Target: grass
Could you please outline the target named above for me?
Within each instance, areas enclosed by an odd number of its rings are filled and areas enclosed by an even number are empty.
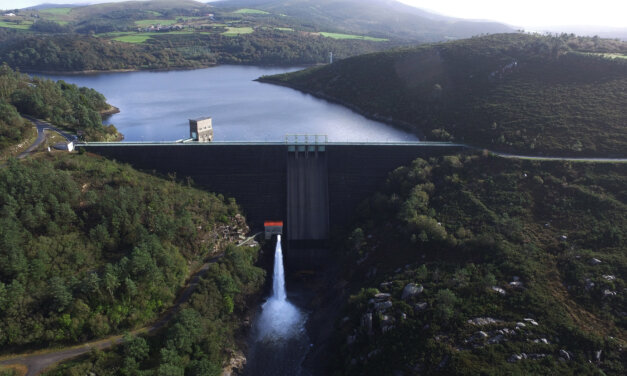
[[[240,9],[232,13],[241,14],[250,14],[263,15],[270,14],[270,13],[265,11],[254,9],[246,8],[242,8],[244,9]]]
[[[610,58],[627,59],[627,55],[620,54],[616,53],[590,53],[590,55],[595,55],[602,56],[606,58]]]
[[[0,27],[9,28],[15,29],[28,30],[32,24],[33,23],[25,22],[21,23],[23,24],[18,24],[10,22],[0,21]]]
[[[250,34],[254,31],[252,27],[228,27],[227,31],[226,31],[221,35],[230,36],[235,36],[245,34]]]
[[[47,151],[47,148],[50,147],[52,151],[58,151],[52,147],[58,143],[67,143],[65,138],[55,131],[44,129],[45,138],[44,142],[35,150],[38,151]]]
[[[34,143],[37,138],[37,132],[36,127],[32,126],[27,132],[20,143],[10,146],[9,146],[2,150],[0,150],[0,161],[4,161],[10,157],[14,157],[25,151],[29,147]]]
[[[43,13],[55,15],[69,15],[70,11],[71,13],[72,8],[66,7],[68,8],[53,8],[42,10],[39,12]]]
[[[113,37],[112,40],[128,43],[134,43],[136,44],[143,43],[150,39],[154,37],[166,36],[171,35],[179,35],[202,34],[211,34],[207,32],[200,32],[188,31],[184,30],[182,31],[174,31],[161,33],[155,32],[140,33],[126,32],[109,33],[101,34],[96,35],[99,37]]]
[[[136,44],[143,43],[149,39],[151,39],[152,35],[144,34],[137,34],[133,35],[125,35],[116,37],[111,40],[113,40],[121,42],[130,43],[134,43]]]
[[[273,29],[283,31],[294,31],[294,29],[293,28],[285,27],[276,27]]]
[[[144,19],[146,20],[141,20],[135,21],[135,24],[140,27],[144,27],[158,24],[166,26],[175,24],[177,21],[174,19]]]
[[[320,32],[319,34],[325,37],[326,37],[334,39],[339,39],[362,40],[379,42],[388,41],[388,39],[382,38],[377,38],[373,37],[356,35],[336,33],[324,32]]]

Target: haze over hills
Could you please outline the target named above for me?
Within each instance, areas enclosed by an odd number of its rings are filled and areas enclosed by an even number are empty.
[[[387,37],[392,36],[398,38],[410,40],[443,40],[449,38],[462,38],[483,33],[493,33],[514,31],[511,27],[495,22],[471,21],[442,16],[412,7],[393,0],[297,0],[293,1],[275,0],[231,0],[211,3],[218,7],[222,6],[255,7],[262,10],[308,20],[311,24],[326,28],[332,28],[345,32]]]

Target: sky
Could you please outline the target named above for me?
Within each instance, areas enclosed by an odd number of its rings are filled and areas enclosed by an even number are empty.
[[[577,25],[584,25],[627,28],[627,1],[623,0],[398,0],[403,3],[449,16],[472,19],[493,20],[503,22],[513,26],[526,27]],[[28,7],[46,2],[52,2],[68,4],[89,2],[91,0],[0,0],[0,9]],[[96,1],[90,2],[109,2],[122,0]]]

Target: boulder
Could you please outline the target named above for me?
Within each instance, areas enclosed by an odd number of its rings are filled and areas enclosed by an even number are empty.
[[[496,344],[500,343],[504,340],[504,336],[501,334],[499,334],[489,339],[488,342],[490,344]]]
[[[591,258],[589,261],[590,264],[593,265],[597,265],[601,263],[602,263],[602,261],[596,258]]]
[[[477,318],[471,319],[467,321],[470,324],[480,326],[498,323],[501,320],[497,320],[490,317],[479,317]]]
[[[496,292],[502,295],[506,295],[506,291],[502,288],[497,286],[492,286],[491,289]]]
[[[524,318],[524,321],[530,323],[531,325],[538,326],[539,324],[534,320],[530,318]]]
[[[606,297],[616,296],[617,294],[617,292],[609,290],[610,289],[605,289],[603,292],[603,296]]]
[[[392,307],[393,303],[390,301],[385,301],[383,302],[378,302],[374,304],[374,309],[378,312],[382,312]]]
[[[418,285],[414,283],[408,283],[404,288],[402,294],[402,299],[405,300],[420,294],[424,291],[424,289],[422,285]]]
[[[473,335],[472,340],[475,342],[482,342],[486,340],[489,336],[486,332],[482,331],[478,331]]]
[[[361,327],[363,331],[369,334],[373,333],[372,332],[372,325],[373,317],[372,313],[366,313],[362,316],[361,321]]]
[[[384,282],[382,283],[381,283],[379,287],[382,289],[387,288],[392,286],[393,282]]]
[[[571,359],[570,353],[568,351],[561,349],[559,352],[559,356],[565,360],[568,361],[572,360]]]
[[[426,302],[419,302],[414,305],[414,311],[420,311],[424,310],[428,307],[428,303]]]
[[[546,357],[546,354],[538,353],[534,353],[532,354],[528,354],[528,358],[530,359],[539,360],[537,359],[542,359]]]
[[[388,300],[391,298],[391,294],[387,293],[379,293],[375,295],[374,298],[379,301]]]
[[[523,359],[522,355],[518,354],[512,354],[508,360],[508,362],[513,363],[514,363]]]

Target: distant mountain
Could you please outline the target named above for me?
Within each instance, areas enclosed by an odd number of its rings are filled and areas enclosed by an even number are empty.
[[[322,30],[334,30],[340,32],[362,34],[378,37],[395,38],[406,40],[425,41],[435,41],[449,39],[457,39],[485,33],[493,33],[514,32],[513,28],[498,22],[472,21],[448,17],[432,13],[406,5],[394,0],[226,0],[210,4],[217,7],[250,7],[307,21],[313,27]]]
[[[86,3],[78,4],[77,3],[71,4],[63,4],[49,3],[45,3],[30,7],[24,9],[41,10],[59,8],[68,8],[84,6],[88,5],[87,1]]]
[[[500,34],[353,57],[325,66],[284,75],[263,78],[263,80],[289,86],[351,107],[365,114],[412,130],[429,140],[454,140],[489,149],[520,153],[566,155],[627,156],[627,113],[624,108],[627,98],[627,43],[608,39],[577,37],[565,34],[558,37],[512,33]]]

